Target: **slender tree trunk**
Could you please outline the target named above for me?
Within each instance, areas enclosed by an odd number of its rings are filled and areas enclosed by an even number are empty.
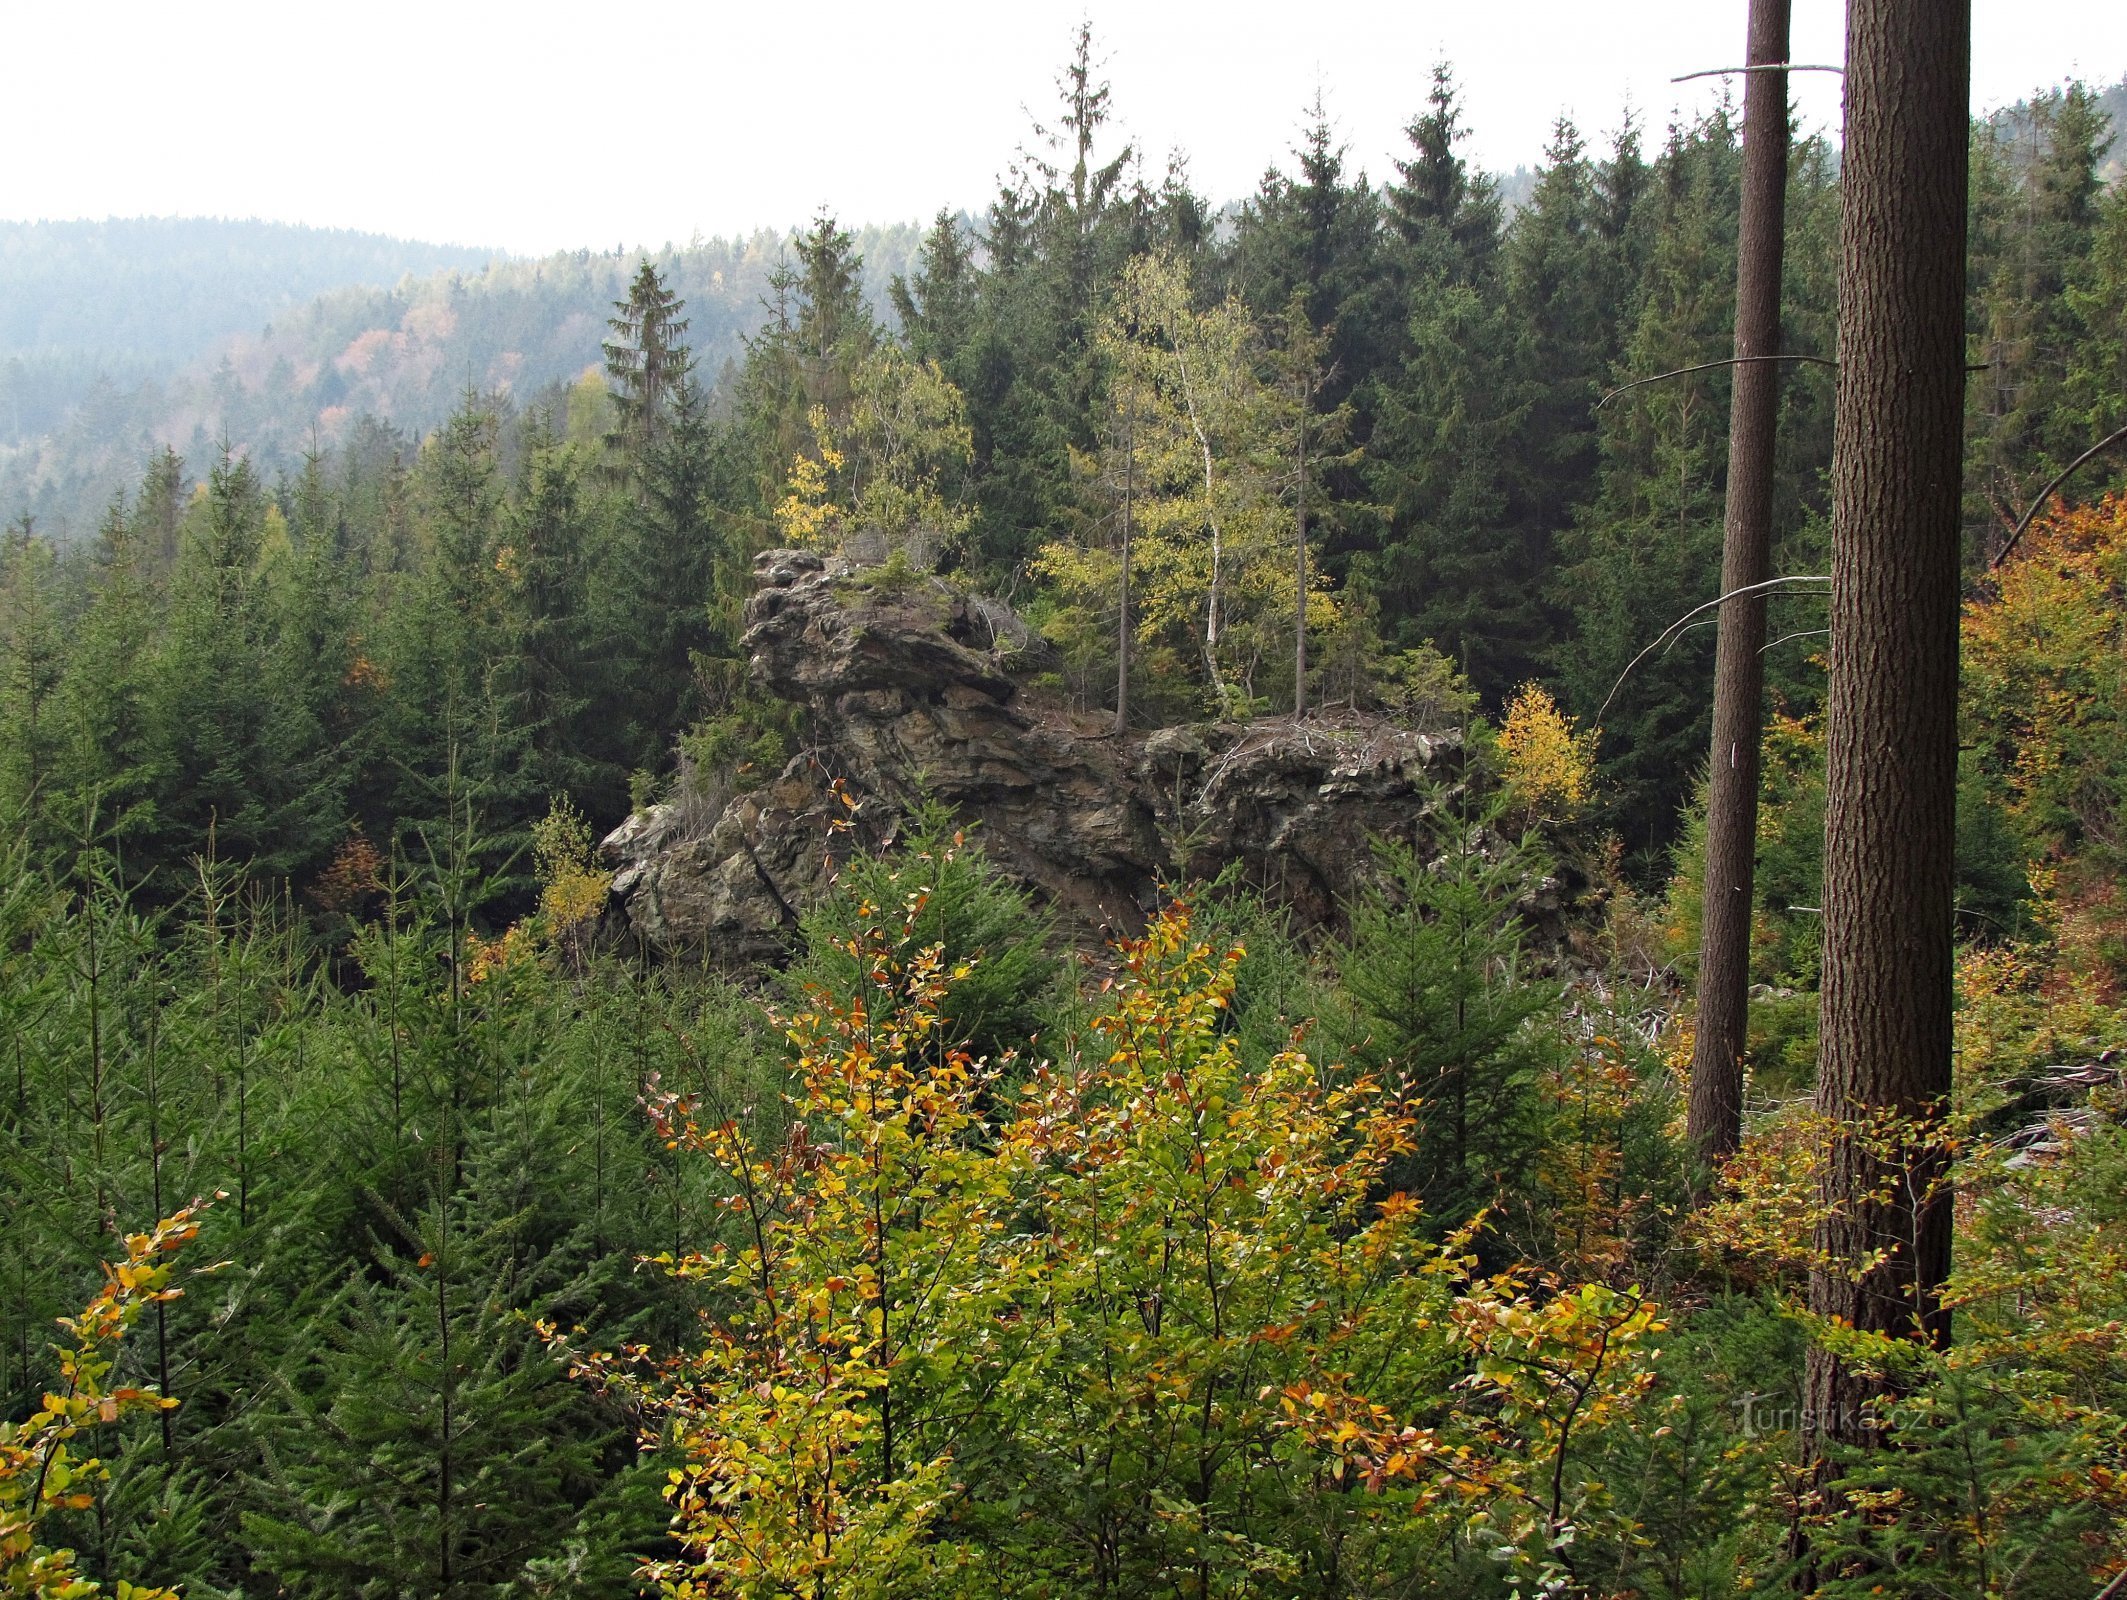
[[[1297,718],[1306,712],[1308,560],[1306,536],[1307,524],[1307,395],[1303,393],[1297,432],[1297,467],[1295,529],[1295,570],[1296,576],[1294,713]]]
[[[148,1113],[149,1152],[152,1212],[158,1220],[165,1216],[162,1174],[164,1147],[160,1132],[158,999],[152,992],[148,999],[146,1105]],[[155,1300],[157,1393],[166,1400],[173,1398],[171,1391],[166,1299]],[[164,1408],[158,1414],[162,1459],[167,1463],[172,1459],[174,1446],[174,1409]]]
[[[1204,641],[1205,658],[1210,687],[1224,704],[1224,683],[1218,666],[1218,651],[1223,627],[1223,533],[1216,508],[1213,458],[1208,441],[1199,424],[1197,434],[1202,456],[1207,518],[1211,547],[1211,570],[1207,596]]]
[[[1688,1118],[1689,1138],[1704,1169],[1736,1150],[1740,1136],[1743,1055],[1747,1037],[1749,965],[1761,751],[1766,599],[1762,591],[1730,600],[1720,609],[1712,726],[1698,1008]],[[1778,354],[1789,138],[1786,71],[1747,75],[1734,353],[1741,359]],[[1745,359],[1734,367],[1721,594],[1761,584],[1769,576],[1780,362]],[[1747,60],[1752,66],[1788,61],[1791,0],[1751,0]]]
[[[105,1152],[105,1131],[107,1115],[101,993],[103,971],[97,921],[98,911],[93,884],[83,901],[86,919],[88,999],[90,1031],[90,1072],[89,1103],[94,1167],[96,1227],[116,1235],[120,1232],[108,1195],[107,1184],[109,1173]]]
[[[1943,1155],[1924,1126],[1941,1114],[1951,1087],[1953,890],[1970,45],[1970,0],[1852,0],[1848,14],[1828,759],[1822,1031],[1817,1108],[1837,1122],[1825,1169],[1810,1295],[1813,1312],[1898,1337],[1943,1342],[1949,1329],[1939,1292],[1950,1263],[1951,1211]],[[1868,1439],[1864,1405],[1882,1390],[1824,1349],[1810,1350],[1804,1392],[1811,1445]]]
[[[455,1463],[454,1446],[456,1441],[454,1409],[456,1374],[452,1366],[448,1300],[449,1266],[449,1195],[445,1192],[438,1206],[438,1232],[435,1264],[440,1366],[440,1421],[436,1509],[438,1518],[437,1539],[438,1574],[442,1587],[448,1591],[453,1584]]]
[[[1125,408],[1125,477],[1122,513],[1120,599],[1118,633],[1118,667],[1114,729],[1118,738],[1127,732],[1129,712],[1129,677],[1132,641],[1131,602],[1131,568],[1134,500],[1135,430],[1135,394],[1133,390]]]
[[[1217,661],[1223,623],[1223,533],[1217,509],[1214,457],[1186,355],[1177,350],[1177,367],[1186,414],[1200,454],[1205,495],[1205,513],[1210,535],[1211,567],[1206,604],[1203,644],[1209,686],[1223,706],[1225,686]]]

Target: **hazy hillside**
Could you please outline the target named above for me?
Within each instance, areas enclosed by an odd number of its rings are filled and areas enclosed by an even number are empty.
[[[224,433],[268,474],[295,461],[312,440],[331,445],[361,415],[419,434],[442,419],[468,385],[521,400],[598,362],[608,316],[641,258],[635,253],[563,253],[536,260],[503,258],[378,283],[391,241],[378,240],[369,258],[379,270],[273,303],[255,292],[239,325],[234,310],[195,317],[192,359],[151,362],[104,353],[122,346],[55,346],[43,357],[15,355],[1,371],[0,519],[29,513],[55,537],[78,535],[91,525],[114,489],[135,480],[149,452],[167,442],[197,462]],[[701,241],[652,255],[688,307],[690,343],[711,380],[760,323],[768,281],[789,236],[763,229],[746,239]],[[186,303],[212,301],[215,229],[229,228],[226,250],[240,252],[251,225],[201,222],[195,228],[197,273],[173,264],[171,285],[143,294],[180,320]],[[99,291],[94,256],[86,247],[74,257],[82,284],[44,289],[54,303],[41,311],[16,309],[11,323],[65,331],[77,339],[94,330],[87,310]],[[906,224],[858,231],[873,302],[913,257],[921,231]],[[115,275],[149,271],[137,257]]]
[[[0,221],[0,444],[36,436],[56,426],[102,375],[121,385],[169,372],[209,352],[230,335],[254,332],[326,290],[351,285],[391,286],[409,274],[478,269],[497,253],[484,248],[438,245],[354,231],[251,221],[175,217],[69,221]]]
[[[391,285],[407,274],[424,274],[447,268],[477,269],[499,253],[490,249],[426,243],[349,230],[205,218],[131,218],[100,221],[0,222],[0,352],[12,356],[63,352],[183,360],[196,355],[224,335],[255,330],[324,290],[351,284]]]

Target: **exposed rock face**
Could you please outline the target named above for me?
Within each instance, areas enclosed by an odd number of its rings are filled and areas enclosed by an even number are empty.
[[[733,800],[711,821],[667,804],[633,816],[602,847],[617,870],[612,893],[631,927],[656,945],[735,965],[773,957],[786,948],[799,912],[822,893],[841,855],[889,842],[905,814],[928,794],[973,824],[990,859],[1049,904],[1065,932],[1088,940],[1136,925],[1165,875],[1208,876],[1239,860],[1249,881],[1289,902],[1302,923],[1323,924],[1372,871],[1369,835],[1408,831],[1438,784],[1426,777],[1460,742],[1358,717],[1271,721],[1201,730],[1172,727],[1122,741],[1027,692],[992,646],[1000,609],[925,579],[897,591],[862,585],[848,569],[808,552],[768,551],[760,557],[744,642],[755,681],[807,709],[808,745],[770,784]]]
[[[1237,860],[1252,885],[1287,903],[1302,926],[1335,922],[1342,901],[1374,877],[1373,837],[1412,837],[1414,825],[1442,792],[1437,767],[1445,753],[1460,754],[1458,734],[1426,735],[1367,718],[1331,719],[1265,721],[1238,730],[1225,752],[1206,761],[1199,785],[1185,807],[1197,820],[1197,844],[1185,864],[1188,877],[1210,877]]]

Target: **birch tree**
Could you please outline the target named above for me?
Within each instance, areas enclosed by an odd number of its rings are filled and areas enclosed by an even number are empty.
[[[1262,376],[1265,352],[1254,322],[1237,298],[1199,307],[1185,263],[1165,251],[1132,260],[1104,313],[1095,335],[1113,402],[1127,422],[1112,431],[1107,479],[1121,478],[1129,505],[1131,590],[1122,605],[1135,619],[1135,641],[1186,637],[1213,704],[1223,709],[1248,698],[1264,648],[1259,624],[1270,610],[1290,616],[1292,569],[1269,559],[1282,542],[1283,519],[1278,503],[1275,395]],[[1044,549],[1041,570],[1083,597],[1118,595],[1122,579],[1119,557],[1060,542]]]

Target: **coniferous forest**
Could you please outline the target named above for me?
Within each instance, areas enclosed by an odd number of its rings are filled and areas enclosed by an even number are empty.
[[[272,391],[223,368],[218,436],[141,450],[95,526],[55,539],[24,513],[0,546],[0,1559],[9,1595],[393,1597],[1731,1596],[2115,1597],[2127,1577],[2127,197],[2103,83],[2039,89],[2012,114],[1947,124],[1931,184],[1887,183],[1865,87],[1918,67],[1853,23],[1847,137],[1789,139],[1783,75],[1759,74],[1700,121],[1557,129],[1517,194],[1473,164],[1453,70],[1433,70],[1390,170],[1363,173],[1318,98],[1250,196],[1229,205],[1126,143],[1087,28],[983,215],[941,213],[899,262],[867,260],[855,222],[822,213],[766,261],[744,331],[723,299],[698,329],[679,258],[645,256],[553,381],[423,367],[456,401],[425,431],[363,410],[369,349]],[[1301,904],[1286,877],[1218,869],[1208,810],[1153,807],[1168,870],[1138,903],[1097,919],[1016,867],[1015,842],[932,794],[861,793],[830,765],[823,718],[871,712],[777,693],[756,662],[772,550],[858,616],[979,615],[995,693],[1088,746],[1209,753],[1208,796],[1252,740],[1418,737],[1438,756],[1360,874]],[[773,959],[658,936],[601,840],[641,816],[757,875],[780,909]],[[1935,575],[1875,580],[1845,507],[1892,505],[1907,437],[1963,459],[1932,483]],[[813,855],[834,865],[801,904],[737,828],[814,774],[832,789]],[[1924,428],[1867,376],[1938,345],[1963,372]],[[1937,619],[1935,722],[1899,710],[1901,619]],[[1746,811],[1709,757],[1717,712],[1750,732]],[[1938,992],[1939,1035],[1852,996]],[[1877,314],[1934,283],[1962,327]],[[1926,843],[1914,914],[1881,836]],[[1956,238],[1928,275],[1876,241]]]

